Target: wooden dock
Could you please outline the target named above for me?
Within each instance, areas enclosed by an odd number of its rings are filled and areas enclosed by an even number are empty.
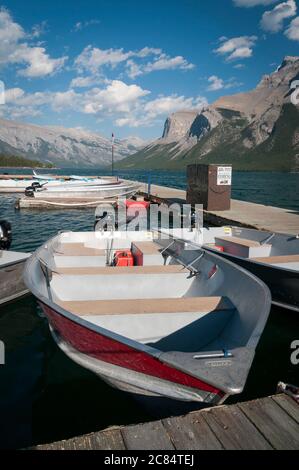
[[[63,198],[36,199],[32,197],[26,197],[26,196],[16,200],[15,207],[16,210],[25,209],[55,210],[60,209],[66,210],[79,209],[88,209],[95,208],[102,204],[115,204],[117,199],[111,199],[101,200],[98,198]]]
[[[168,418],[153,422],[122,427],[116,427],[58,442],[36,446],[36,450],[219,450],[223,449],[242,450],[294,450],[299,449],[299,405],[287,395],[276,395],[274,396],[234,405],[216,407],[190,413],[184,416]]]
[[[299,234],[299,212],[291,210],[258,204],[242,201],[232,199],[231,204],[231,209],[226,211],[204,211],[204,221],[209,224],[216,226],[231,225],[235,225],[262,230],[266,230],[276,232],[287,233],[296,235]],[[186,203],[186,191],[182,190],[155,185],[151,185],[151,200],[156,202],[179,203]]]
[[[274,232],[288,233],[295,235],[299,234],[299,212],[291,210],[236,200],[231,200],[231,209],[226,211],[204,211],[204,219],[205,223],[216,226],[230,225],[234,225]],[[16,209],[52,209],[93,208],[102,203],[108,203],[112,200],[99,201],[97,198],[71,199],[40,199],[36,199],[28,197],[23,197],[17,200],[16,205]],[[178,189],[155,185],[151,185],[151,191],[150,198],[152,202],[171,204],[176,203],[182,204],[186,203],[186,191]],[[147,196],[145,184],[140,182],[140,195]]]

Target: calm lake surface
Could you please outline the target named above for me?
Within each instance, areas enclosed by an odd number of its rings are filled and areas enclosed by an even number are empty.
[[[152,415],[130,397],[108,386],[95,376],[72,362],[59,350],[49,334],[47,323],[32,296],[0,308],[0,340],[4,341],[6,348],[6,365],[0,367],[0,446],[20,447],[57,440],[101,429],[111,425],[136,423],[152,419]],[[290,364],[291,342],[299,338],[299,316],[295,313],[273,308],[257,352],[244,393],[228,402],[251,399],[275,393],[277,382],[281,380],[290,383],[299,384],[299,367]],[[0,219],[9,219],[13,228],[13,250],[31,251],[60,230],[93,230],[94,210],[55,210],[49,211],[29,210],[15,211],[15,199],[21,195],[0,195]],[[267,173],[233,173],[233,198],[286,208],[299,211],[299,174]],[[181,188],[185,188],[186,182],[184,172],[153,171],[150,175],[151,183]],[[125,171],[118,174],[125,178],[148,182],[149,174],[141,171]],[[90,170],[55,170],[54,173],[67,174],[92,174]],[[93,174],[105,175],[102,170],[92,170]],[[19,170],[23,175],[26,170]]]

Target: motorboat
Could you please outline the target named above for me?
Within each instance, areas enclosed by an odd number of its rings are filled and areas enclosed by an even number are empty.
[[[271,291],[273,304],[281,307],[299,312],[299,236],[257,230],[237,227],[212,227],[203,229],[202,233],[204,248],[221,256],[241,266],[255,275],[268,285]]]
[[[130,197],[137,193],[141,184],[128,181],[118,180],[109,181],[105,180],[100,180],[98,183],[96,180],[88,181],[77,181],[67,181],[58,185],[49,186],[48,184],[40,185],[35,185],[26,189],[25,194],[27,196],[42,199],[56,198],[60,199],[70,198],[68,199],[78,198],[82,199],[87,198],[96,198],[100,200]]]
[[[136,232],[131,231],[67,232],[59,234],[42,245],[26,263],[24,278],[26,285],[38,300],[48,320],[51,333],[56,343],[74,362],[91,371],[112,386],[143,398],[161,397],[175,400],[213,405],[221,403],[229,396],[242,393],[254,357],[256,348],[268,318],[271,302],[270,291],[263,282],[240,267],[190,241],[174,238],[155,230]]]
[[[0,177],[0,193],[24,193],[27,188],[37,188],[41,189],[47,187],[60,187],[62,190],[65,186],[68,187],[87,186],[96,185],[119,184],[118,178],[108,177],[100,177],[94,178],[83,176],[72,175],[68,177],[59,178],[59,177],[47,174],[39,174],[34,170],[32,175],[20,177],[17,174],[15,178],[11,176],[13,175]]]
[[[31,254],[9,251],[11,240],[11,228],[9,223],[5,221],[0,221],[0,305],[2,305],[25,295],[29,293],[29,292],[24,283],[23,278],[23,271],[25,263]]]

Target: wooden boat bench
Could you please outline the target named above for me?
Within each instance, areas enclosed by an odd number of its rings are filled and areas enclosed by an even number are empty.
[[[148,274],[174,274],[181,273],[190,274],[190,271],[181,265],[159,265],[157,266],[151,265],[149,266],[142,266],[120,267],[107,266],[105,267],[63,267],[57,268],[53,274],[64,275],[104,275],[124,275],[141,274],[139,275]]]
[[[178,313],[197,313],[220,311],[234,310],[235,308],[228,298],[224,297],[191,297],[189,298],[174,298],[152,299],[130,299],[112,300],[90,301],[56,301],[59,306],[68,311],[74,314],[82,316],[93,315],[147,314],[162,313],[167,313],[171,314]]]
[[[268,244],[261,245],[260,242],[255,241],[231,236],[225,236],[221,237],[217,236],[215,239],[215,244],[220,245],[224,247],[226,253],[245,258],[252,258],[261,256],[265,257],[270,254],[272,246]]]
[[[105,249],[101,249],[86,247],[84,243],[64,243],[59,246],[55,251],[55,255],[58,256],[104,256],[106,255],[106,251]]]

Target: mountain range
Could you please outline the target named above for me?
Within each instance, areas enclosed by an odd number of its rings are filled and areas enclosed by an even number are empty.
[[[172,169],[183,169],[190,163],[232,163],[236,170],[299,171],[299,104],[293,104],[291,97],[294,91],[290,88],[294,81],[299,79],[299,57],[287,56],[275,72],[269,75],[265,75],[254,90],[229,96],[225,96],[198,112],[191,110],[185,110],[172,114],[166,121],[162,137],[141,149],[135,154],[124,159],[118,164],[120,168]]]
[[[75,128],[51,127],[46,127],[0,119],[0,154],[2,154],[38,160],[43,163],[51,163],[63,167],[101,167],[111,165],[111,141],[108,139],[98,134]],[[137,152],[141,147],[145,145],[145,142],[137,137],[128,137],[127,139],[121,140],[115,139],[114,148],[114,157],[116,162],[129,155]]]

